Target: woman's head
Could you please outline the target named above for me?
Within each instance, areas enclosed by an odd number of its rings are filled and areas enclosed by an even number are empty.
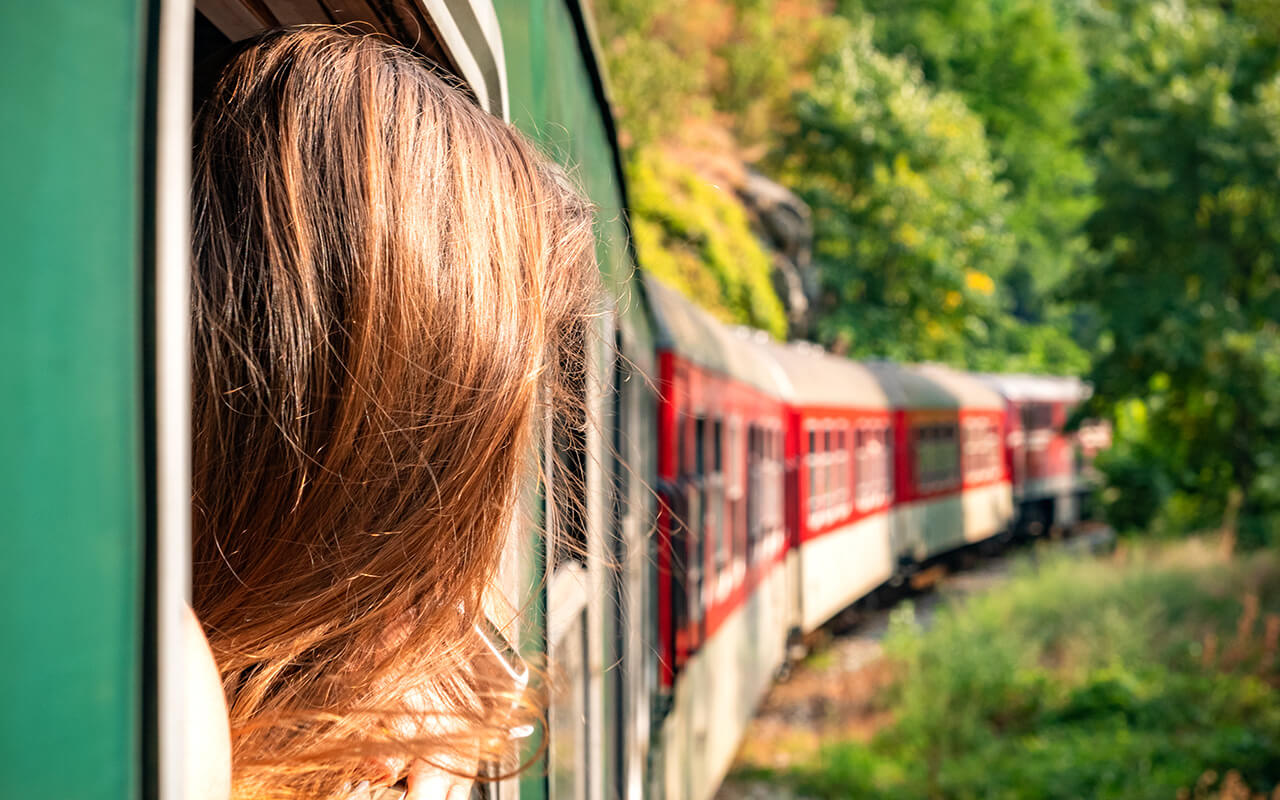
[[[417,739],[418,752],[442,752],[453,742],[486,740],[485,726],[503,727],[484,696],[499,691],[470,665],[471,628],[514,516],[517,487],[530,466],[536,411],[581,364],[581,339],[596,297],[590,210],[560,172],[509,126],[479,110],[410,52],[373,37],[306,29],[270,34],[237,53],[197,120],[195,173],[194,434],[195,609],[208,630],[229,698],[239,792],[268,795],[287,785],[304,794],[336,786],[370,753],[402,755],[404,739]]]

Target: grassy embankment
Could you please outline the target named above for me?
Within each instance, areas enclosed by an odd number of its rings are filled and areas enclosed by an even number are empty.
[[[748,745],[737,767],[738,779],[761,779],[811,798],[1125,798],[1226,798],[1246,800],[1280,790],[1280,557],[1273,550],[1229,559],[1212,543],[1194,541],[1167,548],[1124,548],[1104,561],[1056,559],[1021,565],[997,591],[948,601],[926,625],[919,624],[909,604],[894,612],[881,663],[864,668],[862,720],[844,719],[822,726],[821,742],[781,759],[756,756]],[[859,680],[849,675],[832,678],[833,692],[844,682]]]

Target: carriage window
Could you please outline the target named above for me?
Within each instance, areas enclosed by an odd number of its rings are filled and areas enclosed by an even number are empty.
[[[756,556],[756,546],[760,537],[761,527],[762,474],[761,431],[757,425],[752,424],[748,426],[747,439],[747,488],[746,495],[747,539],[747,563],[754,563]]]
[[[960,465],[959,432],[958,423],[950,423],[943,427],[943,449],[945,471],[941,478],[943,485],[957,485],[960,480]]]
[[[694,474],[698,476],[702,476],[706,474],[705,447],[706,427],[706,420],[702,417],[697,417],[694,422],[695,430],[693,439],[694,459]]]
[[[719,418],[713,421],[712,432],[712,453],[713,473],[718,474],[722,472],[723,468],[723,423]]]
[[[856,508],[863,509],[869,505],[866,498],[870,475],[868,439],[868,432],[859,426],[854,435],[854,467],[853,471],[854,487],[854,500]]]
[[[878,437],[882,445],[883,453],[883,461],[885,501],[892,501],[895,491],[894,460],[894,445],[891,428],[886,426],[880,430]]]
[[[932,429],[928,426],[916,427],[913,432],[915,467],[915,477],[918,488],[924,489],[930,484],[933,473],[932,457],[933,453],[931,438]]]
[[[830,508],[833,494],[833,477],[832,472],[834,457],[832,449],[833,441],[829,422],[824,429],[822,440],[823,455],[822,460],[822,503],[821,507],[824,511]]]
[[[856,489],[857,493],[856,501],[858,508],[864,510],[877,507],[887,502],[889,498],[892,467],[892,461],[888,444],[888,428],[858,430],[857,460],[858,468]]]
[[[715,559],[717,570],[727,562],[728,554],[725,519],[724,432],[724,422],[718,418],[712,422],[709,446],[711,450],[710,458],[712,469],[709,484],[711,493],[708,499],[708,507],[711,529],[710,534],[713,538]]]
[[[741,492],[741,474],[743,467],[743,458],[740,450],[741,444],[740,438],[741,426],[739,418],[735,417],[730,417],[727,423],[727,432],[725,468],[726,475],[725,480],[727,491],[730,497],[736,498]]]
[[[960,457],[957,425],[953,423],[942,423],[921,426],[915,429],[916,481],[919,488],[925,490],[934,490],[953,485],[959,480],[960,466]]]
[[[997,425],[991,419],[975,419],[966,421],[963,432],[964,473],[969,480],[976,481],[991,480],[998,477],[1000,465],[999,460],[999,435]]]
[[[845,427],[846,423],[841,422],[840,427],[836,432],[835,504],[842,514],[849,495],[848,462],[848,457]]]
[[[816,477],[817,473],[817,431],[811,427],[808,433],[808,452],[806,458],[808,477],[808,505],[809,513],[813,514],[817,509],[818,490]]]

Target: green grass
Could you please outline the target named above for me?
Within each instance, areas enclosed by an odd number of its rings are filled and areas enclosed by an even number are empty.
[[[1191,795],[1206,773],[1232,770],[1257,792],[1280,784],[1280,699],[1276,639],[1280,632],[1280,559],[1271,551],[1229,561],[1201,543],[1190,543],[1174,549],[1130,551],[1127,556],[1100,562],[1057,559],[1025,564],[996,592],[948,602],[926,626],[918,623],[910,605],[896,611],[885,646],[897,677],[885,700],[894,719],[868,742],[829,741],[815,759],[767,776],[813,798],[1062,798],[1162,799]]]

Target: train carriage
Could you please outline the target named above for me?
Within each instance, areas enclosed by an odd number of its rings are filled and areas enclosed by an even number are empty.
[[[895,567],[889,549],[890,509],[893,498],[891,410],[888,397],[870,369],[850,359],[834,356],[811,344],[762,344],[763,355],[776,361],[784,379],[780,383],[787,416],[786,466],[789,544],[788,569],[795,588],[793,618],[796,629],[807,632],[820,626],[840,611],[890,578]]]
[[[893,511],[891,552],[901,573],[907,574],[939,555],[1005,533],[1012,518],[1012,497],[1001,454],[1004,412],[1002,398],[969,375],[940,366],[907,366],[874,361],[868,366],[881,382],[894,409],[894,468],[896,492]]]
[[[1090,490],[1091,484],[1084,476],[1090,459],[1105,439],[1105,427],[1087,422],[1078,434],[1065,431],[1066,423],[1078,405],[1088,397],[1088,387],[1078,379],[1052,376],[991,374],[979,376],[981,380],[1001,395],[1005,403],[1007,432],[1005,454],[1021,531],[1032,536],[1045,533],[1055,526],[1071,525],[1079,520],[1081,496]],[[1082,443],[1088,443],[1087,455]]]
[[[1060,426],[1083,395],[1079,382],[989,376],[990,388],[953,369],[848,362],[807,345],[781,345],[733,332],[655,280],[636,281],[625,218],[625,188],[608,104],[583,3],[565,0],[100,0],[90,4],[28,4],[6,11],[3,48],[7,106],[15,112],[0,157],[14,186],[0,218],[13,268],[2,276],[0,337],[10,344],[10,377],[0,401],[7,454],[4,502],[10,524],[0,542],[7,613],[0,624],[4,721],[0,729],[0,796],[43,796],[52,786],[90,800],[182,796],[180,660],[174,639],[189,586],[188,228],[191,94],[200,90],[201,63],[226,45],[280,24],[348,22],[393,38],[432,59],[490,112],[509,119],[567,167],[598,208],[598,252],[604,284],[618,303],[593,330],[590,373],[579,387],[585,417],[549,420],[544,484],[528,486],[532,506],[546,509],[536,530],[521,530],[503,565],[502,586],[527,614],[507,631],[527,653],[553,661],[548,728],[529,750],[546,756],[518,779],[476,789],[489,798],[706,800],[714,792],[796,629],[811,630],[882,583],[967,544],[1005,532],[1016,502],[1031,526],[1072,520],[1088,458],[1110,438],[1103,425],[1065,436]]]
[[[598,253],[605,284],[623,303],[599,321],[590,380],[582,386],[591,423],[565,444],[579,455],[565,460],[585,488],[585,511],[572,534],[587,544],[584,558],[557,559],[537,532],[521,535],[504,568],[503,583],[518,605],[538,612],[510,635],[534,653],[553,650],[564,668],[552,698],[550,756],[564,771],[532,768],[521,780],[479,790],[493,797],[643,797],[654,672],[642,632],[656,624],[647,603],[649,527],[653,512],[645,480],[628,478],[651,463],[653,349],[642,295],[629,291],[633,262],[623,213],[624,190],[613,125],[583,6],[573,0],[104,0],[92,3],[35,3],[5,9],[3,43],[6,103],[15,117],[3,134],[5,174],[24,190],[6,195],[3,229],[13,269],[5,271],[0,328],[12,348],[4,397],[9,526],[0,542],[8,609],[0,633],[5,720],[0,732],[0,796],[44,796],[52,785],[83,798],[180,797],[184,777],[179,686],[184,667],[176,643],[189,576],[188,217],[192,94],[202,91],[205,62],[229,44],[280,25],[346,23],[390,37],[430,58],[489,112],[512,121],[567,167],[599,210]],[[575,578],[585,581],[587,591],[566,591]]]
[[[785,418],[775,368],[760,352],[663,284],[649,278],[645,282],[655,320],[659,367],[658,484],[663,500],[659,521],[658,586],[659,644],[663,681],[669,704],[660,735],[666,759],[662,789],[670,798],[707,798],[722,779],[756,705],[785,656],[787,587],[782,561],[785,552],[782,469]]]

